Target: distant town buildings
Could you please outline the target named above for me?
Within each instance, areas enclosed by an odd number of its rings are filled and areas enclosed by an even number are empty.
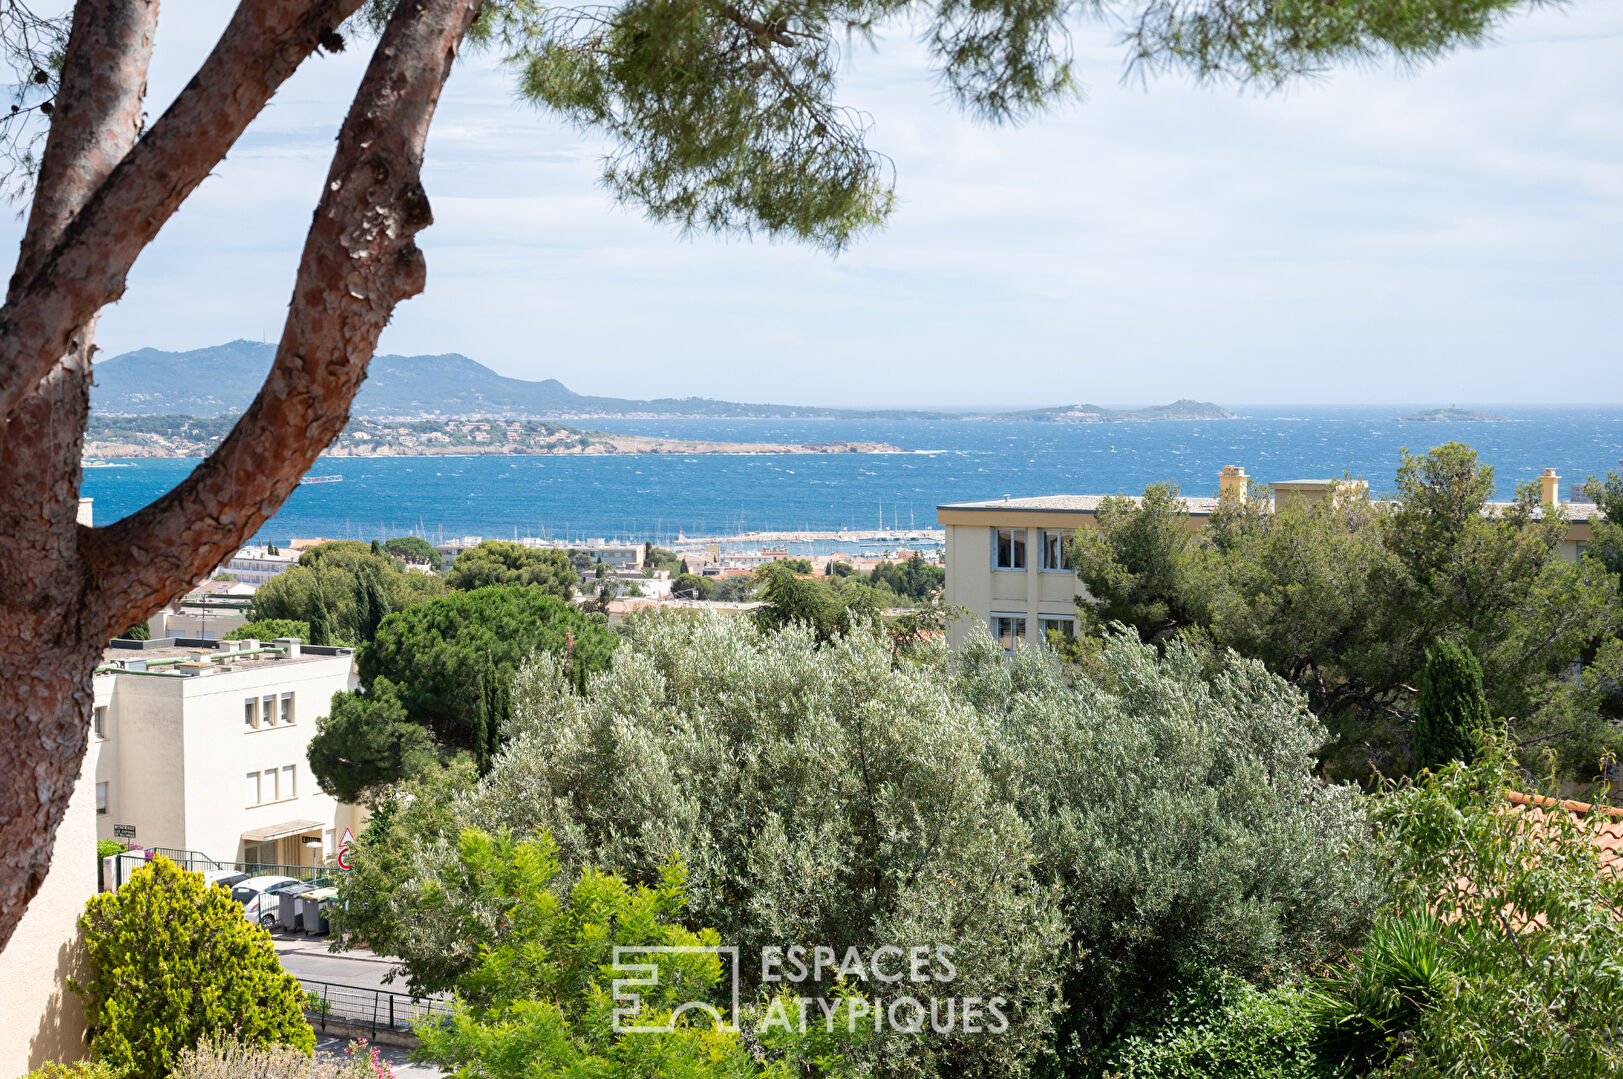
[[[292,547],[272,553],[268,547],[260,545],[243,546],[216,572],[228,574],[234,580],[255,588],[297,564],[300,552]]]

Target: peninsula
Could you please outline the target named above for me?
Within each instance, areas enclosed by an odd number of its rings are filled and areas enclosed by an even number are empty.
[[[578,429],[550,422],[478,418],[385,423],[353,419],[323,457],[351,457],[500,455],[733,454],[812,454],[901,452],[899,448],[883,442],[842,441],[790,444],[664,438]],[[238,417],[150,416],[91,416],[84,453],[87,458],[194,457],[210,453],[230,430]]]

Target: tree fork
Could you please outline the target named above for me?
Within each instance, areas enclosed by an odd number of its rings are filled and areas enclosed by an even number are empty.
[[[84,755],[93,670],[108,636],[149,614],[212,569],[275,513],[322,449],[341,432],[379,336],[397,303],[423,290],[427,267],[412,238],[433,219],[419,178],[424,144],[441,89],[481,0],[409,0],[398,6],[376,49],[341,130],[326,183],[306,242],[276,360],[261,392],[228,437],[182,484],[140,511],[106,528],[79,529],[71,563],[46,568],[62,603],[52,607],[8,606],[0,657],[12,659],[18,675],[0,691],[0,738],[7,767],[0,783],[0,844],[6,851],[6,876],[0,888],[0,949],[6,944],[49,867],[55,835]],[[79,416],[72,465],[57,461],[49,479],[59,488],[71,488],[77,506]],[[19,538],[38,535],[41,522],[28,521]]]

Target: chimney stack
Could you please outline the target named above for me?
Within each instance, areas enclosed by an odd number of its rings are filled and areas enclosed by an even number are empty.
[[[1541,505],[1545,507],[1553,507],[1559,503],[1559,476],[1552,468],[1546,468],[1540,478],[1541,494]]]
[[[1249,480],[1243,467],[1238,465],[1225,465],[1221,471],[1219,481],[1219,498],[1232,496],[1243,499],[1247,495]]]
[[[276,638],[273,643],[282,649],[286,659],[296,659],[301,657],[301,640],[296,637]]]

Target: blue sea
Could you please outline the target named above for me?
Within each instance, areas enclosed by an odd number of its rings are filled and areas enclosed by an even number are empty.
[[[367,538],[396,535],[656,539],[765,530],[866,528],[935,526],[938,503],[1059,493],[1138,493],[1150,482],[1172,480],[1188,495],[1213,495],[1222,465],[1241,464],[1256,482],[1350,474],[1367,480],[1375,493],[1391,489],[1402,446],[1417,452],[1453,439],[1471,444],[1493,468],[1500,498],[1550,466],[1561,474],[1563,492],[1587,476],[1617,470],[1623,454],[1623,406],[1561,407],[1476,406],[1483,412],[1512,418],[1509,423],[1403,423],[1396,418],[1421,406],[1271,407],[1235,408],[1244,418],[1226,421],[1072,424],[951,421],[725,420],[599,421],[589,425],[634,434],[761,442],[880,441],[902,448],[897,454],[502,457],[323,458],[310,472],[341,475],[344,482],[301,486],[257,538],[282,542],[298,537]],[[129,514],[181,480],[197,461],[151,458],[86,470],[82,493],[95,498],[95,519],[104,523]]]

